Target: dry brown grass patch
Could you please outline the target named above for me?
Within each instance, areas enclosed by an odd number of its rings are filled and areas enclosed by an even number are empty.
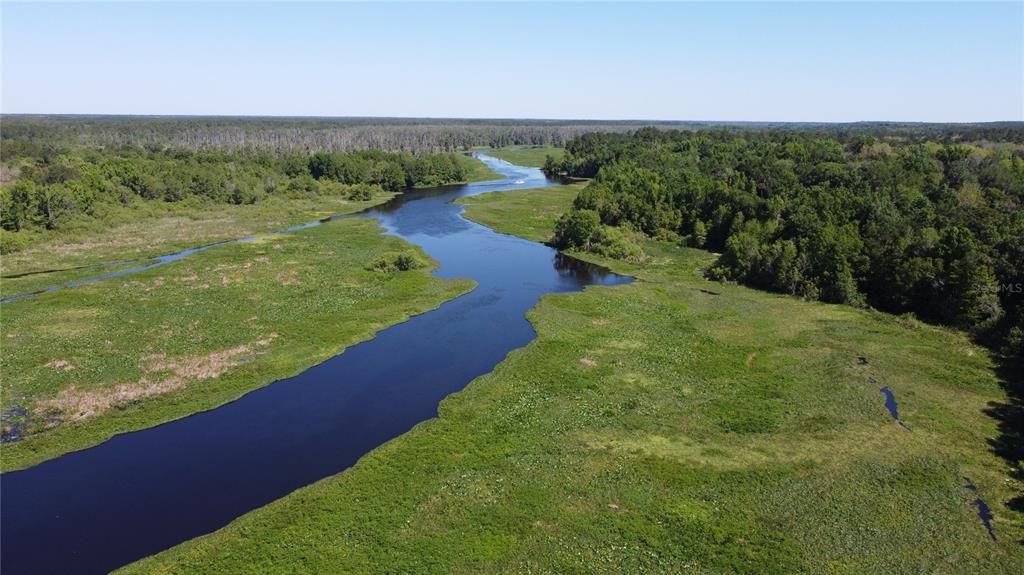
[[[199,356],[191,356],[168,360],[164,354],[150,354],[142,358],[145,375],[136,382],[118,385],[112,389],[85,391],[73,386],[63,390],[54,398],[40,402],[39,407],[48,412],[57,412],[66,420],[77,421],[93,417],[114,408],[124,407],[148,398],[181,389],[192,382],[212,379],[249,360],[255,354],[263,353],[278,334],[272,333],[267,337],[246,345],[241,345]]]
[[[60,359],[53,359],[45,364],[45,368],[46,367],[53,369],[67,372],[75,369],[75,366],[70,362],[66,360]]]
[[[297,274],[298,273],[296,269],[292,269],[282,272],[277,275],[277,279],[281,284],[286,286],[301,285],[301,281],[298,279]]]

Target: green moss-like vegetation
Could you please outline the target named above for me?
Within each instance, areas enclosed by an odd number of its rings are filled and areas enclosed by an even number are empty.
[[[473,220],[500,231],[539,242],[550,241],[556,220],[570,208],[575,197],[585,184],[581,184],[552,187],[528,191],[496,192],[460,198],[455,203],[467,206],[467,213]]]
[[[486,152],[490,155],[517,165],[535,167],[544,167],[547,156],[552,156],[555,161],[561,161],[565,153],[565,149],[560,147],[546,146],[512,146],[504,148],[491,149]]]
[[[427,255],[399,239],[382,235],[376,223],[355,217],[288,234],[262,236],[253,241],[219,247],[149,271],[5,304],[0,319],[3,350],[0,363],[3,378],[0,411],[12,413],[27,409],[26,417],[9,417],[3,422],[7,433],[20,424],[25,438],[3,445],[2,469],[13,470],[101,442],[116,433],[144,428],[226,403],[253,389],[297,373],[336,354],[385,327],[432,308],[468,290],[472,283],[431,278]],[[368,269],[374,261],[396,258],[417,263],[385,274]]]
[[[812,302],[704,280],[700,271],[714,262],[711,254],[666,243],[648,242],[641,265],[587,256],[638,278],[634,284],[545,297],[529,315],[539,338],[442,403],[439,416],[364,457],[354,468],[315,484],[238,519],[228,527],[126,568],[125,573],[240,573],[244,572],[457,573],[1020,573],[1024,566],[1022,518],[1005,504],[1020,488],[988,446],[998,423],[984,412],[991,402],[1005,402],[989,356],[960,333],[866,310]],[[536,239],[549,233],[545,217],[535,227],[501,219],[569,206],[565,194],[537,191],[469,199],[468,217]],[[970,476],[994,512],[995,543],[987,534],[960,476]],[[911,433],[889,418],[879,384],[892,388]]]

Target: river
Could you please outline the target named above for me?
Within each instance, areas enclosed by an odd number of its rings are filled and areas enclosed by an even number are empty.
[[[480,154],[480,158],[505,179],[408,193],[358,216],[377,219],[387,232],[420,246],[441,265],[434,275],[445,278],[471,278],[479,283],[474,291],[394,326],[295,377],[273,383],[224,406],[152,428],[116,436],[103,444],[0,477],[2,570],[5,575],[29,573],[103,573],[224,526],[238,516],[351,466],[364,454],[437,414],[439,401],[489,371],[511,351],[526,344],[536,336],[524,314],[545,294],[577,291],[588,285],[614,285],[631,281],[606,270],[563,255],[546,246],[502,234],[464,219],[453,199],[491,191],[506,191],[553,185],[538,169],[520,167]]]

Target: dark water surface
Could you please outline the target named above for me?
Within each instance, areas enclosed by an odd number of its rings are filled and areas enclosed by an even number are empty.
[[[988,504],[977,495],[977,486],[966,476],[962,478],[965,482],[964,487],[971,491],[975,496],[974,504],[978,510],[978,517],[982,522],[993,542],[997,540],[995,533],[992,526],[993,515]]]
[[[893,420],[895,421],[906,430],[910,431],[910,429],[903,420],[899,417],[898,406],[894,393],[888,386],[882,386],[879,391],[885,395],[885,406]]]
[[[461,218],[461,207],[450,204],[454,198],[491,191],[552,185],[540,171],[480,156],[506,180],[409,193],[363,215],[378,219],[388,232],[419,245],[442,264],[437,277],[475,279],[479,285],[473,292],[393,327],[296,377],[256,390],[225,406],[146,430],[117,436],[98,446],[0,477],[1,568],[4,575],[28,573],[102,573],[217,529],[246,512],[284,496],[295,489],[350,467],[363,454],[436,414],[439,401],[489,371],[510,352],[536,337],[524,314],[545,293],[575,292],[590,284],[614,285],[631,281],[595,266],[566,257],[545,246],[500,234]]]

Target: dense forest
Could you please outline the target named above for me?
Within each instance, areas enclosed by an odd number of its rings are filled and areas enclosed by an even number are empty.
[[[963,328],[1017,356],[1024,348],[1024,146],[1019,144],[1024,128],[1016,124],[1004,141],[995,141],[991,132],[941,141],[860,134],[837,136],[812,132],[766,131],[741,133],[711,130],[698,132],[640,130],[632,134],[587,134],[569,142],[561,163],[549,158],[545,171],[595,179],[578,195],[573,209],[558,222],[555,240],[560,246],[587,249],[622,258],[638,257],[638,248],[631,235],[660,237],[723,253],[708,277],[829,302],[865,305],[896,313],[912,313],[924,320]]]
[[[270,195],[289,197],[332,195],[366,201],[377,191],[397,192],[410,187],[438,185],[462,181],[466,178],[465,167],[453,154],[414,154],[371,150],[355,152],[275,155],[264,152],[191,151],[180,149],[149,149],[128,146],[116,149],[72,148],[7,139],[0,142],[6,183],[0,192],[0,252],[16,251],[28,241],[23,232],[59,229],[71,220],[95,218],[108,205],[127,205],[137,202],[180,202],[188,200],[226,204],[253,204]]]
[[[191,117],[54,115],[3,115],[2,138],[39,143],[94,147],[131,146],[162,149],[270,151],[276,153],[331,151],[342,152],[369,149],[423,153],[463,151],[478,146],[495,148],[514,145],[560,146],[585,133],[625,133],[647,126],[694,130],[716,129],[738,132],[761,131],[810,132],[842,138],[865,134],[947,142],[962,139],[966,128],[971,139],[1024,142],[1024,134],[1011,122],[964,125],[871,122],[840,124],[801,123],[629,121],[388,118]]]
[[[500,147],[512,145],[546,145],[561,146],[574,137],[588,132],[634,130],[644,125],[630,122],[588,122],[358,118],[127,117],[122,116],[3,116],[3,138],[40,143],[59,143],[78,146],[132,146],[197,150],[238,150],[280,153],[328,151],[346,152],[370,149],[424,153],[465,151],[473,147]]]

